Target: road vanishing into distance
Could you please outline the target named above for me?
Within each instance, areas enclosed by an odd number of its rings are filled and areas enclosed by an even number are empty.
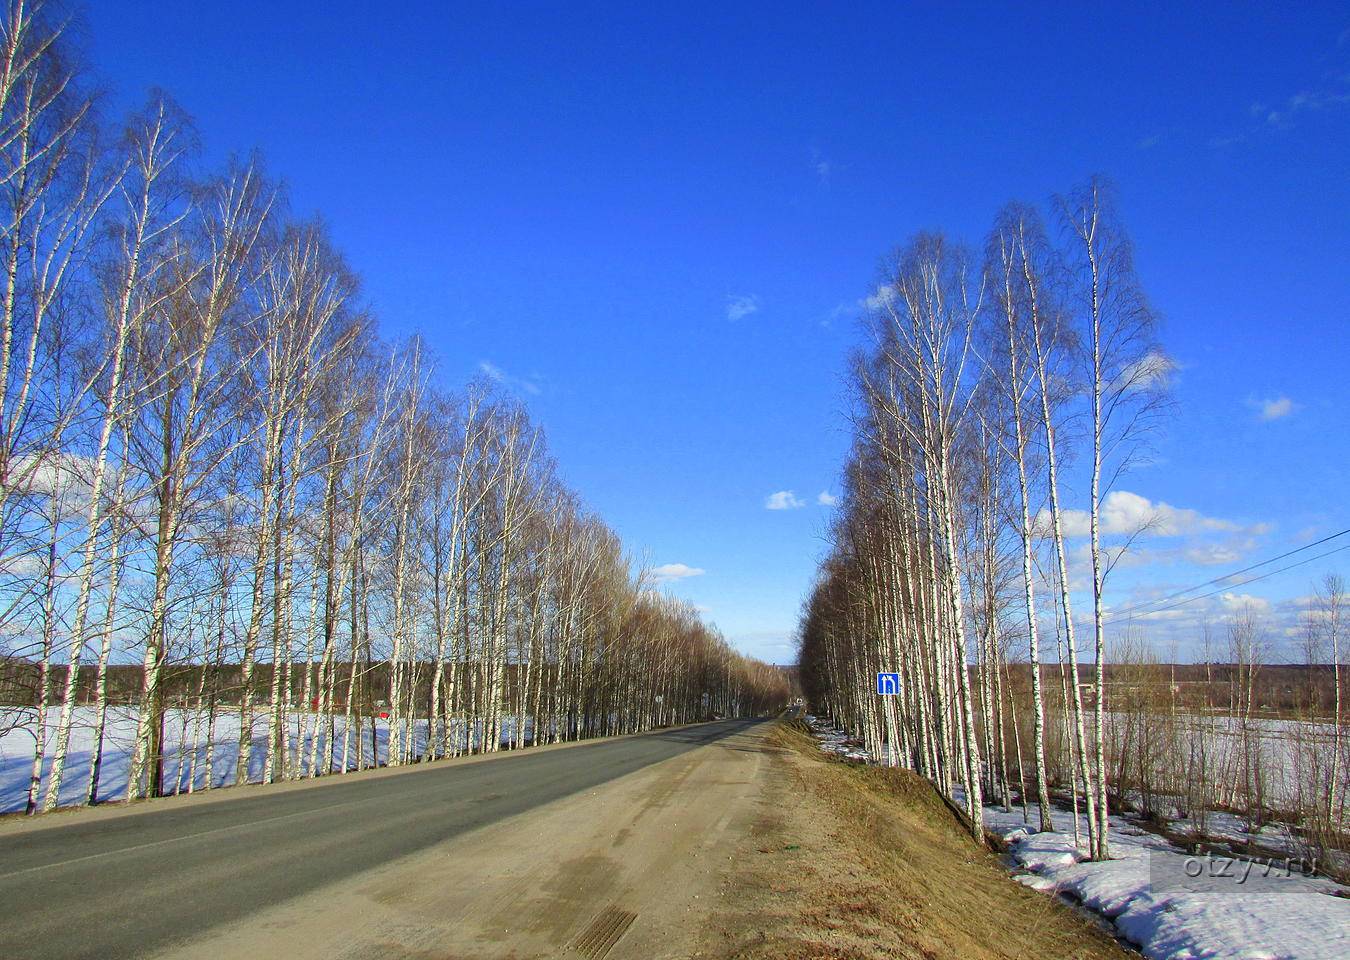
[[[709,884],[728,832],[741,836],[754,825],[756,797],[768,767],[761,744],[769,726],[761,721],[725,721],[620,738],[553,746],[276,786],[241,788],[121,808],[57,814],[0,825],[0,958],[210,958],[251,956],[389,958],[578,956],[586,958],[688,956],[681,944]]]

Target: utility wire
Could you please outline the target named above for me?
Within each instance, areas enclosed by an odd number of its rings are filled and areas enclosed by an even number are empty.
[[[1122,616],[1138,612],[1148,607],[1165,602],[1196,590],[1221,583],[1250,571],[1320,545],[1350,533],[1350,527],[1338,532],[1264,560],[1255,563],[1241,569],[1205,582],[1187,587],[1165,596],[1137,604],[1119,611],[1114,611],[1111,616]]]
[[[1103,618],[1105,623],[1134,616],[1164,612],[1215,595],[1231,588],[1240,587],[1263,580],[1280,573],[1349,549],[1350,544],[1345,544],[1311,557],[1307,557],[1282,567],[1236,583],[1223,583],[1242,574],[1285,558],[1350,533],[1350,527],[1340,532],[1210,581],[1187,588],[1162,598],[1112,613]],[[1177,598],[1196,590],[1219,583],[1225,584],[1207,593],[1187,597],[1161,607],[1154,605]]]

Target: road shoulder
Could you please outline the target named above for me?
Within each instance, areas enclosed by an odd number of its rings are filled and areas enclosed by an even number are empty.
[[[789,724],[778,724],[763,743],[770,774],[753,828],[732,856],[735,868],[725,874],[696,957],[788,960],[914,957],[977,960],[988,958],[1070,958],[1124,960],[1130,955],[1106,934],[1065,905],[1014,882],[993,854],[977,848],[927,782],[905,771],[846,764],[823,756],[809,737]]]

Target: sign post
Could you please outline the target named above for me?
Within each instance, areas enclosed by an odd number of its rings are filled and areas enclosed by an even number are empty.
[[[899,673],[883,673],[879,672],[877,675],[877,695],[898,695],[900,692],[900,677]]]

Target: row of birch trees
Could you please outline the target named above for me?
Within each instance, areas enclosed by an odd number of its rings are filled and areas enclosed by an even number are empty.
[[[778,671],[739,656],[686,605],[645,589],[614,533],[560,482],[540,432],[520,404],[483,381],[456,393],[443,388],[422,342],[385,343],[359,297],[359,282],[318,221],[295,218],[256,159],[236,159],[214,174],[201,171],[191,121],[162,94],[122,125],[107,121],[71,42],[65,10],[49,3],[8,0],[0,38],[0,558],[0,663],[26,694],[0,713],[34,737],[29,811],[101,799],[100,778],[116,723],[131,723],[129,768],[119,796],[138,797],[260,779],[268,781],[699,720],[768,710],[787,696]],[[93,752],[70,784],[75,740]]]
[[[1108,183],[1095,179],[1053,202],[1049,227],[1035,208],[1014,203],[999,213],[981,257],[940,234],[919,234],[886,259],[877,293],[865,302],[865,344],[852,363],[854,440],[832,542],[800,627],[802,681],[816,709],[866,737],[874,749],[932,779],[945,794],[961,799],[977,836],[985,798],[1009,801],[1010,782],[1030,783],[1042,830],[1049,830],[1049,799],[1055,775],[1047,762],[1047,739],[1067,734],[1074,803],[1085,808],[1091,856],[1108,857],[1104,666],[1108,618],[1103,599],[1108,574],[1129,543],[1103,544],[1103,504],[1115,480],[1134,460],[1164,400],[1169,363],[1155,340],[1155,320],[1136,279],[1128,237],[1116,216]],[[1013,686],[1003,666],[1010,656],[1029,661],[1031,730],[1008,729]],[[877,696],[875,673],[899,672],[899,694]],[[1025,738],[1030,770],[1021,768]]]

